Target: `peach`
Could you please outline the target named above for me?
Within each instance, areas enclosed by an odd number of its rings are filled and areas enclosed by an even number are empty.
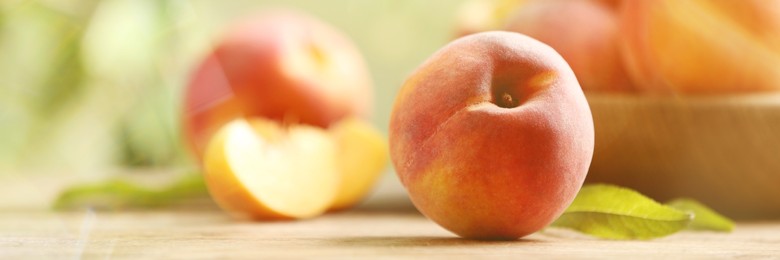
[[[288,11],[273,11],[250,17],[230,27],[193,75],[187,88],[185,103],[184,132],[195,155],[202,160],[206,182],[213,198],[227,211],[260,219],[292,219],[313,217],[326,211],[346,209],[358,203],[367,195],[382,172],[387,160],[386,142],[378,132],[360,118],[368,115],[372,101],[371,84],[367,69],[357,48],[341,33],[321,22],[307,16]]]
[[[336,162],[337,146],[333,138],[319,128],[303,125],[296,125],[285,127],[276,122],[265,119],[256,118],[249,121],[241,119],[235,120],[224,126],[209,142],[204,159],[204,177],[211,196],[221,208],[235,215],[243,215],[258,219],[290,219],[314,217],[326,211],[331,205],[338,193],[340,178]]]
[[[445,228],[463,237],[482,239],[515,239],[538,231],[556,219],[574,199],[586,176],[594,148],[593,120],[587,102],[574,74],[562,57],[547,45],[521,34],[506,32],[484,32],[463,37],[445,46],[422,64],[405,82],[395,101],[390,122],[390,155],[396,171],[416,207],[425,215]]]
[[[743,1],[712,1],[696,0],[686,1],[664,0],[636,0],[623,3],[621,14],[622,46],[629,74],[642,90],[651,93],[669,94],[673,93],[700,94],[732,93],[750,91],[767,91],[780,89],[780,2],[755,0]]]
[[[561,54],[575,73],[583,90],[588,91],[632,91],[631,83],[625,70],[619,48],[617,14],[612,10],[595,1],[575,0],[541,1],[537,0],[528,2],[514,14],[506,26],[506,30],[522,33],[548,44]]]
[[[361,201],[368,194],[383,172],[388,162],[388,146],[384,136],[368,124],[356,118],[347,118],[336,123],[331,127],[330,132],[337,142],[338,148],[337,159],[341,180],[339,190],[333,203],[330,208],[334,210],[340,210],[352,207]]]
[[[372,103],[371,82],[366,66],[358,50],[344,35],[324,23],[307,16],[289,11],[273,11],[249,17],[231,26],[193,75],[187,88],[185,103],[184,131],[192,150],[200,158],[211,135],[224,124],[238,117],[260,116],[286,123],[297,123],[326,127],[347,116],[367,116]]]
[[[314,217],[328,210],[341,210],[351,207],[361,201],[374,185],[387,163],[387,144],[381,134],[368,124],[356,118],[349,118],[339,121],[330,129],[300,124],[284,125],[266,118],[237,119],[225,125],[210,141],[204,159],[204,177],[211,196],[221,208],[235,215],[248,216],[257,219],[294,219]]]

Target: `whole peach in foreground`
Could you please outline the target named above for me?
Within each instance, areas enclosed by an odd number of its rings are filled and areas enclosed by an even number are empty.
[[[298,123],[321,127],[326,127],[347,116],[368,116],[372,100],[372,86],[367,68],[359,51],[345,35],[321,21],[296,12],[278,10],[253,15],[229,27],[212,51],[194,73],[187,88],[185,103],[184,132],[194,153],[200,159],[211,136],[226,123],[239,117],[263,117],[285,123]]]
[[[393,164],[414,205],[425,215],[445,228],[463,237],[482,239],[515,239],[538,231],[556,219],[573,200],[585,179],[594,149],[594,133],[592,116],[586,99],[570,67],[552,48],[527,36],[508,32],[484,32],[463,37],[445,46],[426,61],[406,80],[394,104],[390,124],[390,151]]]
[[[598,2],[582,0],[561,0],[557,1],[541,0],[527,1],[524,6],[516,11],[509,20],[505,30],[521,33],[527,35],[553,47],[568,63],[574,71],[583,90],[588,91],[633,91],[620,54],[618,16],[615,11]]]

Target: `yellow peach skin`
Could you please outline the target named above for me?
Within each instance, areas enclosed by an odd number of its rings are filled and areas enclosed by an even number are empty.
[[[675,93],[696,94],[708,94],[780,90],[780,1],[751,0],[747,1],[665,0],[636,0],[624,2],[621,7],[622,45],[629,75],[645,92],[667,94]]]
[[[515,239],[538,231],[556,219],[574,199],[586,176],[594,148],[593,120],[585,97],[572,71],[560,55],[547,45],[521,34],[505,32],[484,32],[463,37],[445,46],[426,61],[406,80],[395,101],[390,122],[390,155],[396,171],[416,207],[425,215],[445,228],[463,237],[483,239]]]

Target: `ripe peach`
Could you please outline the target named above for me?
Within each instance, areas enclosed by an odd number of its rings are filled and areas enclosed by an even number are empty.
[[[399,177],[417,208],[428,217],[447,229],[463,237],[485,239],[515,239],[538,231],[556,219],[572,201],[585,179],[594,148],[594,134],[592,117],[585,97],[572,71],[560,55],[547,45],[521,34],[506,32],[484,32],[463,37],[445,46],[422,64],[404,84],[395,101],[390,122],[390,146],[391,158]]]
[[[525,34],[551,46],[563,56],[574,71],[584,91],[632,91],[632,87],[624,67],[619,48],[617,14],[612,10],[597,2],[580,0],[537,1],[528,2],[514,14],[506,26],[507,30]]]
[[[729,93],[747,91],[764,91],[780,89],[780,2],[755,0],[743,1],[715,1],[695,0],[687,1],[665,0],[636,0],[624,2],[621,11],[622,46],[629,74],[642,90],[653,93]]]
[[[324,23],[304,15],[287,11],[274,11],[250,17],[230,27],[207,58],[195,72],[187,88],[185,103],[184,131],[195,154],[200,158],[211,135],[224,124],[238,117],[260,116],[287,123],[298,123],[325,127],[347,116],[367,116],[372,102],[371,84],[368,71],[358,50],[344,35]]]

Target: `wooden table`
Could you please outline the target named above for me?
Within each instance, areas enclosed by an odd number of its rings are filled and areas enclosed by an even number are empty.
[[[83,211],[57,212],[37,210],[0,211],[0,259],[31,259],[48,258],[61,259],[84,258],[94,259],[123,258],[179,258],[183,259],[248,258],[256,259],[279,258],[416,258],[526,258],[649,258],[654,259],[673,258],[780,258],[780,222],[739,223],[735,231],[730,234],[688,231],[652,241],[614,241],[593,239],[567,230],[549,229],[517,241],[476,241],[460,239],[413,211],[372,209],[332,214],[309,220],[280,222],[253,222],[233,219],[216,209],[202,209],[108,212]]]

